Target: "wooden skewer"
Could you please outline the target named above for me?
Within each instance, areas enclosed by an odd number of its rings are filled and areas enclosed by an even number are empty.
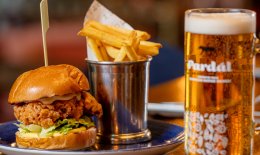
[[[49,22],[48,7],[48,0],[42,0],[40,4],[41,21],[42,29],[43,46],[44,52],[44,58],[45,66],[48,66],[48,58],[47,47],[46,38],[46,34],[49,28]]]

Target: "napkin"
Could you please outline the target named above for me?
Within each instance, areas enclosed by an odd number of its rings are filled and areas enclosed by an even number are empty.
[[[117,27],[119,27],[131,30],[133,29],[130,25],[113,13],[100,3],[96,0],[94,0],[87,12],[85,17],[84,24],[89,20],[95,20],[101,23]],[[99,61],[98,60],[96,56],[92,50],[87,45],[87,56],[89,60]]]

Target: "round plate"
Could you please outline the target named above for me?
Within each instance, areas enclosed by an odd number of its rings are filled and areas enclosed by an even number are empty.
[[[52,151],[29,149],[22,149],[15,146],[11,147],[15,144],[15,132],[17,131],[17,127],[13,124],[16,122],[8,122],[0,125],[0,152],[5,154],[16,155],[25,155],[23,154],[30,155],[124,155],[129,155],[136,154],[134,155],[156,154],[162,154],[172,150],[182,143],[184,138],[183,129],[182,127],[176,125],[170,124],[164,122],[153,120],[148,120],[148,127],[151,131],[152,135],[152,140],[147,142],[134,144],[124,145],[97,144],[90,148],[84,150],[74,151]]]

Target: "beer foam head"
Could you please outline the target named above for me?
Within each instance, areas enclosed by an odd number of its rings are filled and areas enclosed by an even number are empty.
[[[201,34],[222,35],[236,34],[253,33],[256,31],[256,18],[255,14],[253,15],[245,13],[235,12],[237,13],[202,13],[196,12],[190,13],[186,12],[185,19],[185,32],[197,33]]]

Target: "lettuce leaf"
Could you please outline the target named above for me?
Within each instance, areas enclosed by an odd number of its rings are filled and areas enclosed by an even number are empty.
[[[89,127],[95,126],[94,123],[89,117],[85,116],[77,120],[72,118],[68,119],[59,120],[52,126],[48,128],[44,128],[38,125],[33,124],[27,125],[21,124],[23,123],[18,124],[14,124],[17,125],[19,127],[18,131],[25,133],[35,133],[39,135],[41,137],[49,137],[54,135],[55,134],[67,134],[70,130],[82,127],[90,128]]]

